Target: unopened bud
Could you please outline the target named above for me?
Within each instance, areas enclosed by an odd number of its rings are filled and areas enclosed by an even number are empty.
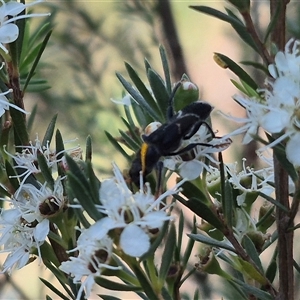
[[[176,111],[178,111],[182,109],[188,105],[198,100],[199,98],[199,90],[197,86],[196,85],[185,78],[181,79],[181,84],[177,90],[175,94],[174,101],[174,107]]]

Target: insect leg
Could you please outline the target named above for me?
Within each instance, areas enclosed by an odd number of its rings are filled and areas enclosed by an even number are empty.
[[[192,143],[190,144],[176,152],[170,153],[166,156],[170,156],[179,155],[191,150],[197,146],[200,146],[213,147],[213,145],[206,143]]]
[[[215,135],[211,127],[206,121],[200,120],[194,124],[191,131],[187,134],[185,135],[183,139],[185,140],[189,139],[198,131],[201,126],[201,125],[205,125],[208,130],[212,136],[212,138],[215,138]]]
[[[174,109],[174,97],[176,93],[176,92],[181,85],[182,84],[181,81],[177,83],[174,88],[171,94],[169,99],[169,103],[167,111],[167,120],[173,119],[172,118],[174,115],[175,114]]]

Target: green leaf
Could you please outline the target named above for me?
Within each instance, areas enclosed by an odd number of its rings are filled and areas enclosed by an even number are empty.
[[[73,194],[74,194],[76,198],[92,219],[95,221],[99,220],[101,218],[101,214],[95,208],[92,198],[87,189],[77,177],[73,174],[69,172],[67,173],[68,183],[68,190],[73,190]]]
[[[59,290],[49,282],[48,281],[44,279],[39,277],[39,278],[43,283],[45,285],[53,292],[59,296],[61,300],[62,299],[65,300],[69,300],[69,297],[65,296],[64,294],[59,291],[61,290]]]
[[[87,161],[91,161],[92,159],[92,140],[90,135],[89,135],[86,140],[86,152],[85,159],[86,163]]]
[[[189,239],[188,244],[187,242],[186,248],[184,252],[183,256],[181,260],[181,264],[183,269],[185,269],[187,264],[190,260],[190,258],[195,241],[194,239]],[[194,215],[193,222],[193,227],[191,233],[192,234],[196,234],[197,232],[197,225],[195,216]],[[178,248],[181,249],[181,247]]]
[[[225,221],[228,227],[231,228],[232,228],[233,222],[233,209],[235,205],[234,201],[233,200],[233,196],[232,187],[228,180],[226,180],[223,178],[225,180],[224,184],[224,190],[222,190],[222,205],[224,216]],[[221,176],[221,180],[222,182],[222,177]],[[221,168],[222,170],[222,165]]]
[[[171,78],[169,66],[167,56],[165,49],[161,44],[159,47],[159,49],[160,55],[163,68],[165,79],[166,88],[169,95],[172,93],[172,89]]]
[[[247,12],[250,8],[250,0],[228,0],[228,2],[229,2],[233,5],[241,12]]]
[[[57,117],[59,115],[55,114],[53,118],[51,120],[48,126],[44,137],[41,145],[43,146],[41,147],[46,147],[51,144],[52,139],[54,131],[55,125],[56,125]]]
[[[123,300],[120,298],[108,295],[98,294],[98,296],[104,300]]]
[[[191,210],[198,216],[199,216],[205,220],[216,228],[222,231],[224,228],[224,226],[220,220],[215,214],[210,207],[207,206],[207,204],[203,203],[203,201],[197,198],[190,198],[188,201],[184,199],[178,195],[173,195],[174,198],[178,200],[187,207]]]
[[[247,284],[237,279],[233,278],[232,281],[236,283],[240,286],[242,287],[245,292],[258,298],[261,300],[274,300],[274,297],[269,294],[270,293],[265,292],[262,290]]]
[[[196,241],[212,246],[231,251],[235,253],[236,253],[235,249],[231,246],[224,242],[216,240],[212,238],[206,236],[200,233],[196,234],[188,234],[188,236]]]
[[[149,299],[154,300],[158,300],[160,299],[156,294],[154,290],[150,281],[149,280],[139,267],[135,265],[134,264],[132,268],[135,274],[139,281],[144,292],[145,292]]]
[[[232,79],[230,81],[233,83],[236,88],[246,95],[250,97],[255,97],[259,98],[258,92],[254,90],[244,82],[241,79],[240,82],[242,83],[239,83],[236,81]]]
[[[76,162],[67,155],[66,154],[66,158],[69,169],[67,173],[68,183],[68,189],[71,189],[73,194],[77,199],[85,210],[86,210],[90,217],[96,221],[100,219],[102,215],[99,211],[95,209],[95,205],[94,204],[96,200],[91,192],[91,188],[88,181],[87,182],[86,174],[83,173],[79,167]]]
[[[110,290],[119,291],[141,291],[141,287],[135,286],[128,284],[124,284],[109,280],[106,278],[102,276],[101,277],[97,277],[95,278],[95,282],[100,286]]]
[[[12,165],[11,165],[9,161],[5,160],[5,167],[8,179],[10,183],[14,190],[15,192],[20,186],[20,184],[18,178],[16,178],[17,174],[15,170]]]
[[[149,115],[145,114],[143,109],[136,101],[132,101],[132,105],[131,106],[134,113],[134,115],[137,120],[137,121],[140,126],[140,127],[144,128],[150,123],[153,121],[153,117],[152,119]]]
[[[260,258],[259,257],[258,253],[254,244],[250,238],[245,234],[242,239],[242,244],[247,253],[251,258],[256,265],[260,271],[262,273],[263,273],[263,269]]]
[[[266,285],[267,284],[267,280],[253,265],[239,257],[235,257],[235,261],[237,261],[240,265],[239,271],[253,279],[258,282],[262,285]]]
[[[258,192],[259,195],[265,199],[273,204],[287,213],[289,213],[289,209],[283,205],[282,204],[271,197],[261,192]]]
[[[267,229],[275,222],[275,216],[274,214],[275,206],[272,205],[268,210],[268,211],[263,214],[263,215],[255,225],[256,225],[257,230],[261,231],[262,233],[266,233]],[[260,211],[265,208],[263,207],[261,207],[260,210]]]
[[[36,26],[36,30],[31,30],[29,21],[26,25],[25,31],[24,40],[22,47],[22,52],[20,60],[20,72],[23,73],[23,72],[26,67],[26,63],[24,63],[27,57],[30,53],[31,49],[33,49],[35,44],[40,40],[49,32],[51,24],[50,22],[44,23],[44,21],[41,21],[39,25],[41,26]],[[33,61],[33,60],[28,62],[30,65]]]
[[[99,204],[99,192],[100,186],[101,184],[99,180],[96,176],[92,167],[92,165],[91,161],[87,161],[86,166],[86,172],[89,183],[90,189],[90,193],[94,196],[92,197],[93,199],[95,204]]]
[[[241,61],[240,63],[247,66],[251,66],[255,68],[255,70],[260,70],[267,76],[269,76],[269,72],[267,68],[262,64],[258,62],[254,61]]]
[[[23,89],[23,92],[25,92],[29,83],[31,79],[34,74],[36,68],[43,53],[49,40],[52,33],[52,31],[50,31],[45,37],[42,43],[38,53],[37,56],[36,56],[31,69],[28,75],[27,76]]]
[[[194,293],[193,300],[197,300],[201,298],[200,297],[199,291],[197,288]]]
[[[51,272],[56,278],[70,297],[73,297],[72,291],[69,288],[67,284],[68,280],[67,282],[66,274],[59,269],[58,267],[60,264],[59,262],[55,265],[48,260],[44,260],[43,262],[45,265]],[[50,244],[49,247],[51,247]]]
[[[36,103],[33,107],[33,109],[32,109],[28,119],[27,120],[27,130],[30,134],[34,121],[37,111],[37,109],[38,105]]]
[[[248,31],[246,27],[244,25],[242,26],[237,25],[234,23],[232,24],[231,24],[233,28],[242,40],[251,47],[254,51],[258,52],[258,49],[251,35]],[[228,15],[240,21],[238,18],[232,11],[227,8],[226,9]]]
[[[298,263],[294,260],[293,261],[293,265],[295,269],[299,274],[300,272],[300,267]]]
[[[151,65],[147,59],[145,57],[144,61],[146,72],[147,74],[148,72],[149,71],[147,70],[152,69]]]
[[[161,119],[159,114],[152,108],[139,92],[132,87],[130,83],[127,82],[121,74],[117,73],[116,74],[117,77],[124,87],[128,92],[137,102],[143,109],[145,114],[148,114],[152,119],[157,121]]]
[[[168,274],[170,267],[171,264],[173,260],[173,256],[176,245],[176,232],[174,224],[172,223],[169,230],[166,242],[162,256],[160,269],[159,270],[159,279],[161,283],[162,287],[164,283]]]
[[[184,229],[184,217],[183,212],[184,211],[180,210],[180,213],[178,225],[178,234],[177,243],[178,249],[181,249],[182,245],[182,240]],[[178,256],[178,262],[180,258]],[[195,220],[195,217],[194,218]]]
[[[10,137],[11,130],[12,128],[11,124],[6,123],[7,127],[6,125],[5,127],[5,122],[2,126],[1,124],[0,141],[0,155],[2,155],[2,159],[7,158],[8,158],[7,152],[6,154],[4,151],[5,148],[6,150],[6,146],[9,145]]]
[[[9,108],[10,113],[13,123],[14,134],[15,140],[15,146],[19,146],[28,145],[29,143],[29,136],[27,130],[24,113],[21,112],[12,107]]]
[[[139,261],[143,261],[148,257],[151,255],[153,255],[156,250],[161,244],[166,235],[169,225],[169,221],[165,221],[165,222],[158,235],[155,239],[154,242],[152,242],[150,247],[148,251],[139,258]]]
[[[183,183],[181,187],[182,189],[182,193],[185,197],[189,199],[192,198],[197,198],[199,199],[208,206],[212,205],[212,204],[207,198],[200,188],[190,181],[187,181]]]
[[[20,58],[21,55],[23,42],[26,24],[27,22],[26,18],[24,18],[16,21],[15,23],[18,28],[18,38],[13,42],[9,44],[9,47],[10,53],[14,66],[19,66]],[[25,14],[25,10],[24,10],[19,14],[20,16]]]
[[[189,7],[195,10],[206,14],[217,18],[230,24],[233,26],[233,25],[236,27],[245,28],[244,24],[240,21],[235,18],[215,9],[205,6],[191,6]]]
[[[128,134],[121,130],[119,130],[119,132],[127,147],[128,147],[134,151],[137,152],[140,147],[140,145],[133,140],[132,137],[128,135]]]
[[[37,158],[39,167],[43,176],[45,180],[52,190],[54,190],[54,180],[52,176],[52,174],[49,167],[48,166],[46,159],[44,155],[40,153],[38,153]]]
[[[129,132],[130,136],[132,140],[136,145],[136,146],[137,147],[132,149],[136,150],[140,147],[141,143],[141,138],[139,132],[137,132],[137,128],[133,125],[128,122],[123,118],[121,118],[121,119],[126,126]]]
[[[119,153],[120,153],[125,157],[128,162],[131,162],[131,156],[126,153],[124,149],[123,149],[117,141],[109,132],[105,131],[104,131],[108,139]]]
[[[251,87],[252,89],[257,90],[258,86],[254,80],[237,64],[232,60],[228,57],[224,55],[219,53],[215,53],[219,59],[225,63],[227,67],[243,81]]]
[[[277,262],[278,250],[276,247],[273,253],[272,258],[269,265],[268,266],[266,272],[266,276],[268,280],[272,283],[274,280],[276,276],[277,270]]]
[[[58,128],[56,131],[55,139],[56,151],[56,155],[58,160],[61,160],[64,155],[65,150],[64,145],[63,139],[61,134]]]
[[[244,94],[246,94],[247,96],[247,91],[246,90],[243,86],[243,85],[232,79],[230,80],[235,87]]]
[[[275,14],[274,12],[272,18],[267,28],[265,31],[264,44],[268,42],[269,35],[273,32],[274,27],[276,26],[278,22],[278,18],[281,11],[282,11],[282,7],[283,3],[281,1],[277,1],[276,3],[276,7]]]
[[[127,122],[128,123],[130,128],[134,131],[134,128],[136,128],[136,126],[134,122],[131,114],[131,110],[130,110],[129,106],[125,105],[122,107],[124,107],[124,111],[126,116]],[[131,100],[131,102],[133,101],[134,103],[134,100]],[[124,119],[123,117],[122,119]]]
[[[158,74],[157,72],[152,69],[148,69],[147,76],[153,93],[155,97],[159,107],[162,117],[159,121],[161,121],[163,124],[166,120],[167,113],[169,102],[169,98],[170,96],[167,91],[165,84],[162,79]]]
[[[152,96],[150,92],[139,77],[134,69],[127,63],[125,63],[125,66],[129,76],[132,81],[135,85],[137,89],[148,104],[158,115],[160,114],[159,109],[155,100]]]
[[[174,300],[174,299],[169,292],[169,290],[164,286],[163,285],[161,293],[162,299],[167,300]]]

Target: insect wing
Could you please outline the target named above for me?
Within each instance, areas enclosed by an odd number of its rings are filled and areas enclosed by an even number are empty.
[[[181,110],[181,116],[188,115],[192,114],[198,116],[199,119],[202,120],[206,120],[209,116],[213,108],[211,105],[206,102],[200,101],[192,103]]]

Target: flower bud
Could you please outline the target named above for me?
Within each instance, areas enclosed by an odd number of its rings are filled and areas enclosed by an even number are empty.
[[[198,255],[200,262],[194,266],[198,269],[203,272],[211,274],[215,274],[227,279],[231,279],[230,275],[229,275],[222,270],[219,264],[219,263],[212,252],[212,250],[210,246],[204,245],[203,246],[200,250],[200,252]]]
[[[175,111],[178,111],[182,109],[188,105],[198,100],[199,98],[199,91],[198,87],[187,79],[183,78],[181,81],[181,84],[177,90],[174,97],[174,105]]]
[[[246,234],[251,240],[253,243],[258,253],[260,253],[262,252],[262,248],[266,240],[269,239],[269,235],[265,234],[261,233],[263,232],[258,231],[250,230],[252,231],[248,231]],[[243,242],[242,243],[243,245]]]
[[[268,202],[266,200],[260,208],[259,213],[259,217],[258,221],[259,225],[257,228],[259,230],[263,233],[265,233],[268,229],[275,221],[275,217],[274,206]]]

